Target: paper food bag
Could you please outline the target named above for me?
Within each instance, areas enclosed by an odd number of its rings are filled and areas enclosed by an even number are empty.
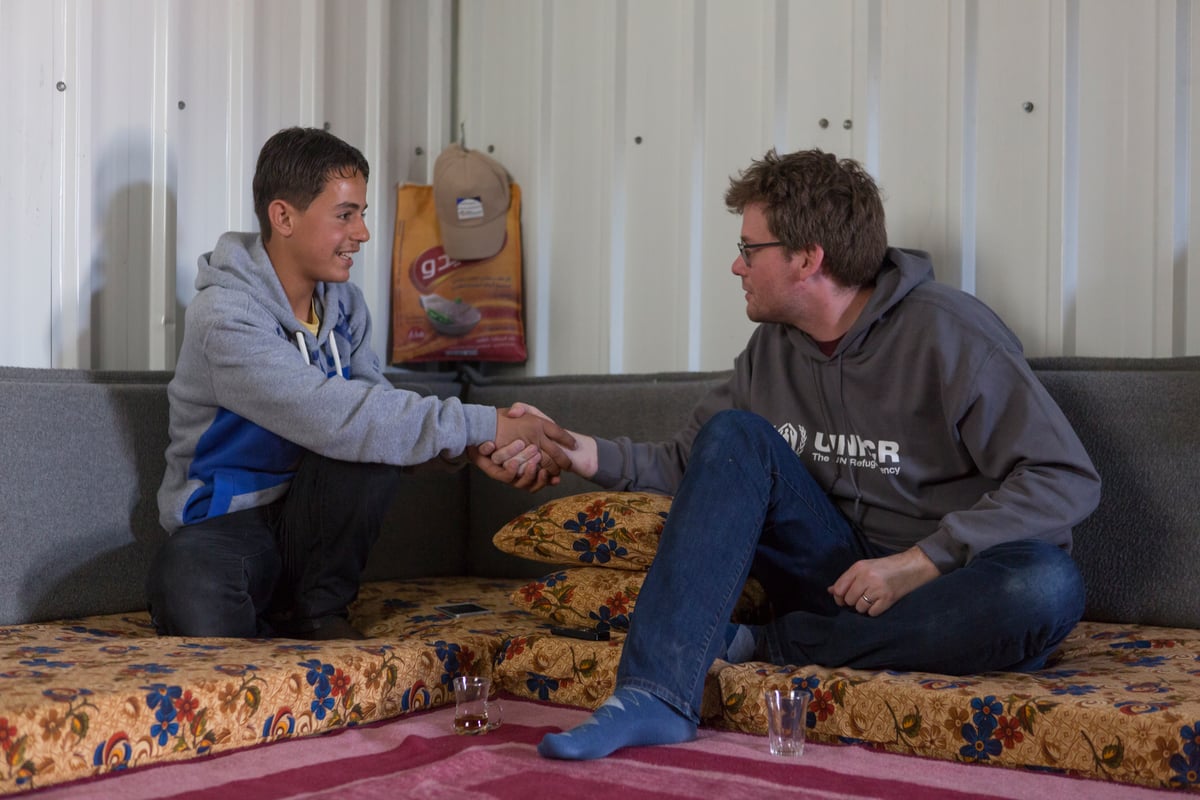
[[[515,183],[511,185],[511,203],[507,216],[505,244],[493,258],[461,262],[450,258],[443,252],[431,186],[408,184],[399,186],[392,260],[392,336],[391,363],[455,360],[523,362],[527,359],[522,314],[522,259],[520,235],[520,189]]]

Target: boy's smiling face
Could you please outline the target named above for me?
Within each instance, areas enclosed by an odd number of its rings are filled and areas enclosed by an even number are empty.
[[[366,179],[357,171],[346,177],[336,174],[330,176],[321,192],[303,211],[281,200],[274,201],[286,204],[286,220],[282,230],[276,227],[275,234],[279,235],[295,278],[313,282],[344,282],[349,279],[354,254],[371,237],[364,218],[366,207]]]

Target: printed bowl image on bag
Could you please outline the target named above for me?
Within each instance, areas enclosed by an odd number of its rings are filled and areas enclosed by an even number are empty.
[[[435,294],[431,295],[421,295],[419,301],[433,327],[438,333],[448,336],[462,336],[471,331],[482,318],[481,312],[473,306],[460,300],[452,301]]]

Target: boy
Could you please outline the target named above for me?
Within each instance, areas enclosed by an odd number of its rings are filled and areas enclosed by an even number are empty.
[[[290,128],[271,136],[260,152],[253,183],[254,203],[262,234],[224,233],[211,253],[202,255],[175,375],[169,386],[170,432],[166,472],[158,496],[161,523],[171,535],[156,557],[147,583],[151,614],[160,635],[245,637],[279,635],[310,639],[363,638],[348,622],[346,610],[357,594],[361,572],[403,467],[457,456],[487,440],[530,443],[525,458],[540,450],[542,467],[551,475],[570,463],[557,445],[573,445],[572,437],[554,424],[519,425],[495,409],[394,389],[382,374],[379,359],[370,347],[371,319],[359,288],[348,282],[354,254],[370,237],[364,219],[369,165],[358,150],[323,130]]]

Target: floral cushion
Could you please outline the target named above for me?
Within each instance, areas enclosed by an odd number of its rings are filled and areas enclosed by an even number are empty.
[[[618,630],[608,642],[594,642],[550,636],[548,620],[513,607],[507,599],[525,581],[440,578],[366,584],[353,610],[353,622],[373,638],[361,642],[156,638],[145,614],[114,615],[0,629],[0,795],[139,766],[175,761],[386,718],[450,702],[449,684],[454,674],[491,674],[501,689],[522,697],[594,708],[612,692],[624,637]],[[1051,666],[1031,674],[995,673],[957,678],[931,674],[716,662],[708,673],[701,714],[705,725],[762,734],[766,729],[761,699],[763,688],[794,684],[812,692],[808,723],[815,741],[867,743],[887,750],[944,759],[1059,771],[1111,781],[1200,791],[1200,631],[1084,622],[1067,638]],[[448,601],[475,601],[495,611],[452,621],[433,607]]]
[[[581,567],[554,572],[520,586],[510,597],[513,606],[562,625],[593,629],[599,631],[626,630],[647,573]],[[731,616],[735,622],[758,622],[764,619],[767,607],[765,592],[757,581],[749,579]]]
[[[826,741],[865,741],[893,751],[953,760],[1012,766],[1045,768],[1090,777],[1152,786],[1200,789],[1200,631],[1082,622],[1061,646],[1054,663],[1034,673],[998,673],[952,678],[943,675],[767,666],[763,664],[731,665],[719,671],[721,713],[710,724],[751,733],[766,733],[763,687],[796,686],[812,692],[807,722],[815,739]]]
[[[570,566],[593,565],[629,570],[646,570],[653,559],[672,498],[648,493],[597,491],[552,500],[514,519],[494,534],[493,543],[501,551],[533,560]]]
[[[191,639],[156,636],[145,613],[102,616],[44,624],[0,627],[0,795],[143,765],[175,761],[390,717],[450,702],[454,674],[490,674],[494,653],[513,634],[533,634],[549,625],[510,606],[506,599],[518,581],[443,578],[365,584],[353,609],[353,623],[373,637],[368,640],[312,643],[290,640]],[[473,601],[494,609],[494,613],[452,620],[432,607],[446,601]]]
[[[860,742],[895,752],[951,760],[1058,771],[1102,780],[1200,791],[1200,631],[1083,622],[1064,642],[1053,665],[1034,673],[995,673],[957,678],[933,674],[716,662],[709,671],[701,714],[705,725],[763,735],[766,731],[763,689],[791,685],[812,692],[807,721],[812,739],[830,743]],[[506,650],[495,669],[502,686],[519,696],[594,708],[612,689],[622,636],[610,642],[586,642],[535,634]]]

